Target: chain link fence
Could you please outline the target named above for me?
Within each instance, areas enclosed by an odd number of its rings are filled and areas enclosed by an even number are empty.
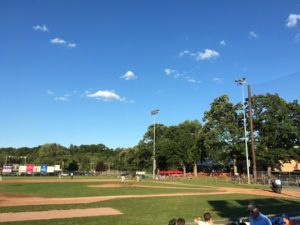
[[[257,173],[257,177],[256,182],[253,177],[252,175],[251,178],[251,183],[254,184],[270,185],[271,184],[271,180],[275,178],[275,177],[279,178],[282,182],[282,185],[286,187],[293,187],[300,188],[300,172],[299,174],[291,173],[286,173],[272,172],[270,176],[266,171],[258,171]],[[247,184],[247,177],[241,176],[232,176],[231,178],[231,182],[237,184]]]

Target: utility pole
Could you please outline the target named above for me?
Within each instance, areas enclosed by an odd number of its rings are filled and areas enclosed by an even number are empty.
[[[253,124],[252,109],[252,98],[250,85],[248,85],[248,99],[249,111],[250,123],[251,141],[252,157],[253,167],[253,171],[254,181],[256,184],[257,176],[256,164],[255,149],[255,144],[253,128]]]
[[[243,111],[244,129],[244,139],[245,143],[246,161],[247,179],[247,183],[249,184],[251,183],[250,180],[249,166],[248,153],[247,137],[246,120],[245,100],[244,93],[244,85],[246,82],[246,78],[242,77],[243,78],[236,79],[235,82],[239,85],[241,86],[242,90],[242,97]]]

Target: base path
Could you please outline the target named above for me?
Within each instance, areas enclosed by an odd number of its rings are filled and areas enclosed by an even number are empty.
[[[7,213],[1,213],[0,216],[0,223],[5,222],[12,222],[30,220],[44,220],[53,219],[70,218],[85,217],[113,215],[121,215],[122,213],[117,210],[110,208],[90,208],[86,209],[82,209],[64,210],[53,210],[47,211],[29,212]]]

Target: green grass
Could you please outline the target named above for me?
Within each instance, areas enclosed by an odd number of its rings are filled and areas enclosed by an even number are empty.
[[[222,187],[243,188],[260,189],[266,188],[267,187],[263,185],[256,185],[250,184],[252,185],[244,184],[235,184],[231,182],[230,183],[230,178],[209,177],[196,177],[198,178],[188,179],[165,181],[165,183],[171,183],[183,185],[188,185],[193,186],[191,185],[202,186],[210,186],[215,187],[213,186]]]
[[[75,225],[154,225],[164,225],[168,223],[169,219],[181,217],[185,218],[188,222],[192,222],[194,217],[202,216],[204,212],[211,212],[215,220],[248,216],[245,208],[249,200],[255,200],[264,214],[270,214],[297,211],[300,207],[300,199],[280,199],[250,195],[231,194],[229,195],[184,196],[174,197],[138,198],[139,199],[116,199],[108,201],[85,204],[50,205],[34,206],[0,207],[0,213],[11,212],[41,211],[59,209],[71,209],[101,207],[111,207],[121,211],[124,215],[113,216],[61,219],[21,222],[4,223],[10,225]],[[186,187],[200,187],[196,190],[182,189],[159,189],[132,187],[128,183],[128,187],[118,188],[87,188],[88,185],[115,183],[120,183],[120,181],[112,182],[100,182],[95,180],[90,182],[44,183],[39,182],[39,178],[35,183],[0,183],[0,193],[23,194],[51,197],[73,197],[88,196],[111,195],[138,194],[173,193],[184,192],[204,192],[215,191],[215,187],[228,187],[249,188],[249,185],[234,185],[222,179],[206,178],[199,179],[166,181],[145,181],[138,183],[140,185]],[[251,184],[250,188],[261,188],[261,186],[252,186]]]
[[[108,188],[94,188],[88,187],[88,185],[107,184],[111,184],[114,182],[78,182],[70,183],[72,182],[64,183],[40,183],[0,183],[0,192],[3,193],[23,195],[28,195],[46,197],[75,197],[98,196],[122,195],[147,194],[158,194],[169,193],[202,192],[207,192],[214,191],[214,188],[210,189],[198,187],[194,189],[178,189],[154,188],[132,187],[131,186],[137,183],[126,183],[126,187]],[[165,184],[161,182],[157,183],[149,182],[140,182],[139,185],[162,186],[184,187],[179,184],[175,185]],[[116,182],[114,183],[120,184],[120,182]]]
[[[202,216],[204,212],[211,212],[215,220],[234,217],[242,217],[247,216],[246,206],[249,200],[255,200],[258,204],[263,212],[267,214],[272,213],[279,213],[292,211],[300,207],[300,201],[283,199],[265,198],[248,195],[225,195],[223,196],[205,196],[173,197],[153,198],[131,199],[118,199],[110,201],[87,204],[42,206],[20,207],[9,207],[4,210],[7,211],[13,212],[20,211],[33,211],[57,209],[83,208],[98,207],[111,207],[120,210],[124,215],[113,216],[95,217],[68,219],[59,219],[44,221],[16,222],[7,224],[11,224],[38,225],[42,224],[53,225],[58,225],[62,224],[67,225],[74,225],[78,224],[93,225],[99,224],[104,225],[163,225],[167,224],[168,220],[174,217],[184,217],[188,222],[192,221],[195,216]]]
[[[26,176],[2,176],[2,179],[5,180],[58,180],[58,176],[34,176],[28,175]],[[102,175],[104,176],[74,176],[74,179],[118,179],[117,176],[106,176]],[[62,176],[61,179],[64,180],[69,180],[71,179],[70,176]]]

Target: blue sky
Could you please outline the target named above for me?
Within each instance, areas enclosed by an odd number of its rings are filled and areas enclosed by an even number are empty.
[[[157,1],[133,0],[121,1],[111,0],[107,1],[61,0],[28,1],[4,0],[0,2],[0,25],[1,29],[0,42],[0,147],[31,147],[46,143],[57,143],[67,146],[71,144],[93,144],[102,143],[111,148],[135,146],[153,121],[149,111],[156,109],[161,109],[156,118],[157,122],[167,125],[174,125],[186,120],[201,119],[204,111],[209,109],[209,105],[214,99],[222,94],[228,94],[233,102],[241,101],[241,89],[234,84],[234,79],[241,76],[246,77],[248,83],[258,87],[260,92],[264,92],[264,88],[272,86],[272,81],[296,73],[297,82],[291,78],[284,79],[285,86],[280,82],[282,91],[299,81],[300,59],[300,1],[292,0],[257,1],[193,0],[189,1],[175,0]],[[298,91],[294,90],[283,96],[292,99],[300,97]]]

